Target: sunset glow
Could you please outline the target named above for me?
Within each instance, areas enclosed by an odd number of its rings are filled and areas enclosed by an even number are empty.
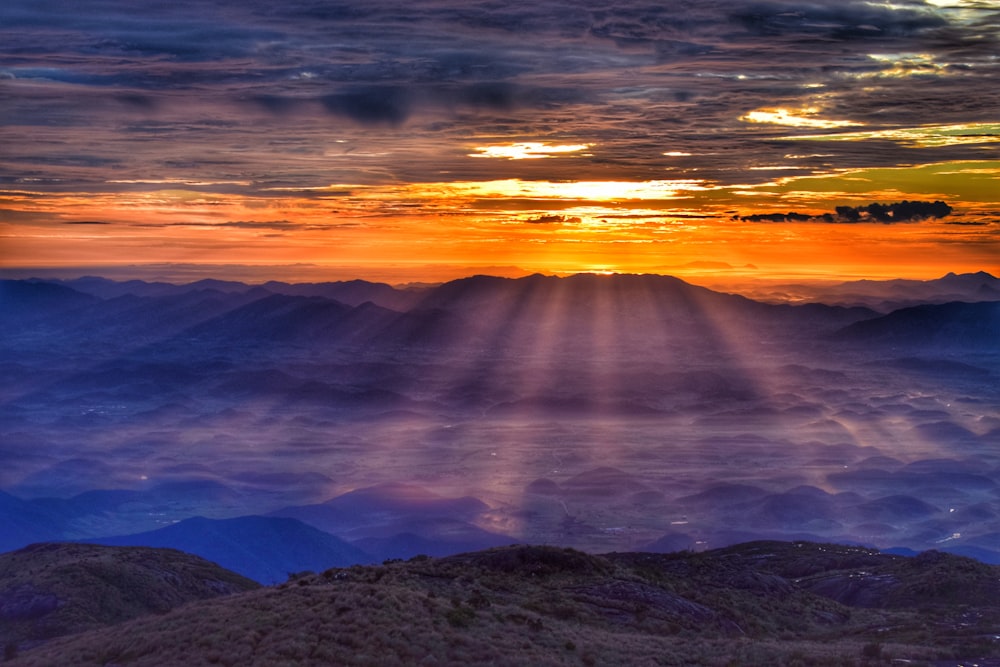
[[[224,2],[148,8],[134,21],[130,4],[110,1],[91,11],[52,11],[48,3],[8,2],[0,12],[0,90],[4,101],[0,171],[0,266],[13,270],[50,267],[208,265],[286,267],[275,271],[312,277],[434,280],[488,270],[511,275],[595,270],[661,272],[698,262],[757,267],[755,275],[935,276],[950,270],[997,270],[1000,253],[1000,99],[996,8],[977,2],[847,3],[840,14],[815,5],[748,10],[736,1],[701,9],[685,24],[668,6],[640,19],[624,6],[609,11],[575,3],[476,11],[466,16],[443,5],[407,8],[388,1],[367,5],[357,20],[324,17],[294,2],[284,10]],[[947,218],[889,225],[762,222],[753,216],[794,213],[816,217],[845,205],[944,200],[954,211]]]

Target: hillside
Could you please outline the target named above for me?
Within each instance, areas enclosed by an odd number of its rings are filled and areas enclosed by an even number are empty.
[[[103,547],[90,545],[49,543],[32,545],[18,551],[0,554],[0,642],[11,653],[17,645],[29,646],[43,640],[117,623],[139,616],[164,613],[185,603],[254,590],[258,584],[200,558],[183,552],[162,549]]]
[[[202,602],[82,635],[57,640],[22,655],[14,665],[272,665],[410,665],[610,665],[846,665],[908,663],[943,666],[1000,655],[994,636],[1000,618],[999,569],[964,558],[931,552],[910,559],[855,547],[805,543],[758,542],[702,553],[588,555],[575,550],[551,547],[513,546],[437,559],[423,557],[305,575],[278,586]]]
[[[923,305],[900,309],[884,316],[851,324],[836,334],[838,338],[846,341],[887,344],[903,347],[928,347],[938,351],[958,349],[995,351],[1000,337],[1000,301],[984,301],[975,303],[954,302],[937,305]]]

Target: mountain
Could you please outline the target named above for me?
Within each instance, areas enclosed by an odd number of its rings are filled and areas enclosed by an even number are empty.
[[[416,485],[401,483],[388,483],[354,490],[319,504],[287,507],[277,511],[272,515],[295,518],[329,532],[342,535],[354,529],[371,526],[404,526],[418,520],[443,519],[466,521],[473,519],[488,509],[487,505],[478,499],[469,496],[454,498],[445,497]]]
[[[534,356],[541,350],[561,358],[597,357],[611,359],[642,357],[664,348],[731,349],[734,336],[741,331],[742,344],[753,346],[773,339],[825,334],[876,314],[872,311],[811,304],[803,306],[769,305],[699,287],[665,275],[579,275],[564,278],[535,275],[517,279],[477,276],[419,290],[401,291],[385,285],[358,282],[302,285],[270,283],[260,288],[222,281],[201,281],[184,286],[134,281],[126,288],[94,277],[71,282],[107,297],[97,298],[55,283],[6,281],[19,312],[31,312],[31,321],[46,326],[21,345],[50,346],[89,345],[97,354],[156,345],[155,354],[214,354],[245,349],[314,350],[327,355],[390,357],[401,352],[448,354],[450,358]],[[394,310],[375,303],[374,298],[402,309]],[[60,316],[72,307],[73,318]]]
[[[867,309],[833,307],[816,304],[798,306],[762,304],[738,295],[715,292],[666,275],[610,275],[579,274],[563,278],[535,275],[515,279],[479,276],[452,281],[429,291],[418,308],[444,311],[461,318],[464,330],[452,338],[461,340],[467,348],[487,349],[496,354],[534,355],[541,349],[565,358],[647,356],[654,350],[677,347],[722,350],[732,347],[733,335],[741,336],[741,344],[751,346],[776,337],[796,337],[831,331],[877,314]]]
[[[427,288],[415,288],[399,289],[383,283],[376,283],[360,280],[334,282],[289,284],[284,282],[270,281],[260,286],[266,290],[279,294],[303,296],[319,296],[352,306],[357,306],[370,302],[391,310],[404,311],[411,309],[421,300]]]
[[[701,553],[615,553],[598,556],[562,548],[538,546],[506,547],[436,559],[424,557],[377,566],[334,569],[299,577],[278,586],[186,605],[164,616],[149,616],[24,651],[16,664],[139,665],[209,664],[392,665],[595,665],[626,664],[767,666],[802,664],[832,665],[923,664],[951,667],[962,664],[994,665],[1000,650],[993,638],[1000,618],[1000,569],[957,556],[931,551],[908,558],[858,547],[799,542],[757,542]]]
[[[360,343],[368,340],[401,315],[396,312],[368,303],[354,307],[322,297],[292,296],[272,294],[207,320],[185,332],[181,338],[201,342],[212,342],[249,344],[309,344],[321,346],[331,346]]]
[[[124,336],[160,339],[261,298],[268,293],[227,293],[212,289],[197,289],[174,294],[155,296],[136,296],[129,294],[109,299],[81,314],[80,320],[74,324],[79,329],[87,328]]]
[[[275,512],[275,516],[293,517],[318,528],[351,540],[355,545],[379,559],[409,558],[418,555],[441,556],[509,544],[518,541],[509,536],[484,530],[473,522],[490,508],[479,499],[469,496],[454,498],[444,497],[415,485],[399,483],[391,483],[353,490],[320,504],[284,508]]]
[[[923,305],[900,309],[884,316],[852,324],[837,332],[835,336],[838,340],[861,343],[874,343],[904,347],[932,347],[938,350],[960,349],[993,350],[1000,349],[1000,301],[971,303],[955,302],[936,305]]]
[[[0,554],[0,643],[6,646],[9,653],[51,638],[115,624],[139,616],[164,613],[186,603],[257,589],[258,584],[190,554],[164,549],[122,548],[77,544],[39,543],[14,552]]]
[[[3,528],[0,532],[0,553],[20,548],[28,544],[57,538],[64,528],[65,518],[58,513],[0,491],[0,524]]]
[[[509,536],[488,531],[467,522],[442,518],[421,519],[415,518],[380,528],[369,528],[362,533],[369,535],[353,541],[354,545],[374,555],[376,560],[399,559],[408,559],[422,555],[438,557],[512,544],[519,541]]]
[[[122,295],[104,299],[81,293],[64,286],[52,283],[25,283],[21,281],[5,281],[9,283],[22,282],[6,290],[8,303],[13,317],[10,321],[20,325],[16,332],[21,336],[13,341],[20,347],[40,347],[88,346],[91,353],[97,355],[110,350],[117,354],[151,344],[159,344],[184,330],[263,297],[261,292],[226,293],[210,289],[197,289],[153,296]]]
[[[19,325],[75,310],[96,303],[98,300],[91,296],[58,284],[26,280],[0,280],[0,313],[4,313],[0,324],[0,329],[10,329]]]
[[[191,292],[208,290],[224,293],[244,293],[254,288],[241,282],[206,279],[182,285],[164,282],[151,282],[140,280],[117,281],[95,276],[85,276],[77,279],[58,281],[51,281],[61,283],[79,291],[105,299],[110,299],[122,296],[155,297],[179,295]]]
[[[128,295],[143,297],[155,297],[184,294],[193,291],[213,290],[222,293],[271,293],[292,296],[317,296],[356,307],[368,301],[393,310],[407,310],[418,302],[426,288],[414,288],[398,289],[387,284],[356,280],[316,283],[290,283],[278,281],[269,281],[260,285],[252,285],[242,282],[205,279],[185,284],[175,284],[163,282],[150,282],[139,280],[115,281],[93,275],[70,280],[50,280],[49,282],[65,285],[78,291],[104,299],[108,299]]]
[[[750,294],[767,302],[783,303],[792,298],[848,307],[867,307],[883,313],[922,304],[941,304],[954,301],[964,301],[971,302],[1000,300],[1000,279],[984,271],[972,273],[959,274],[949,273],[940,278],[929,280],[895,279],[889,280],[861,280],[830,284],[795,284],[773,285],[765,291],[758,287],[751,289]]]
[[[336,537],[293,519],[255,516],[246,516],[230,519],[214,520],[201,517],[190,518],[161,529],[140,534],[94,539],[89,542],[114,546],[166,547],[195,554],[258,582],[270,584],[286,580],[290,574],[307,570],[312,571],[372,562],[373,557]]]

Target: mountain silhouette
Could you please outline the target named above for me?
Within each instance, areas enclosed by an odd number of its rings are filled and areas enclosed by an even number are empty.
[[[268,584],[285,581],[290,574],[306,570],[312,571],[371,562],[374,558],[359,549],[336,537],[291,518],[246,516],[229,519],[190,518],[158,530],[132,535],[101,538],[90,542],[112,546],[135,546],[172,548],[195,554],[258,582]]]

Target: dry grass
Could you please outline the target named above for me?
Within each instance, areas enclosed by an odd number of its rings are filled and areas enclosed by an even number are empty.
[[[303,576],[276,587],[186,605],[163,614],[55,641],[21,655],[13,664],[24,665],[595,665],[875,665],[903,659],[919,664],[959,655],[962,650],[988,652],[990,645],[976,646],[978,628],[968,624],[970,610],[942,600],[937,610],[902,608],[866,609],[841,605],[773,572],[784,568],[813,569],[831,554],[811,544],[794,550],[777,545],[766,558],[760,545],[739,553],[637,557],[633,555],[595,557],[570,550],[540,547],[514,547],[443,559],[417,559],[372,567],[356,567]],[[969,569],[965,560],[933,561],[938,577]],[[867,559],[868,567],[915,568],[912,562],[880,557]],[[976,608],[984,627],[997,620],[996,605]],[[995,575],[996,570],[973,567],[970,571]],[[850,552],[843,553],[846,565],[854,566]],[[927,581],[918,567],[914,581]]]

